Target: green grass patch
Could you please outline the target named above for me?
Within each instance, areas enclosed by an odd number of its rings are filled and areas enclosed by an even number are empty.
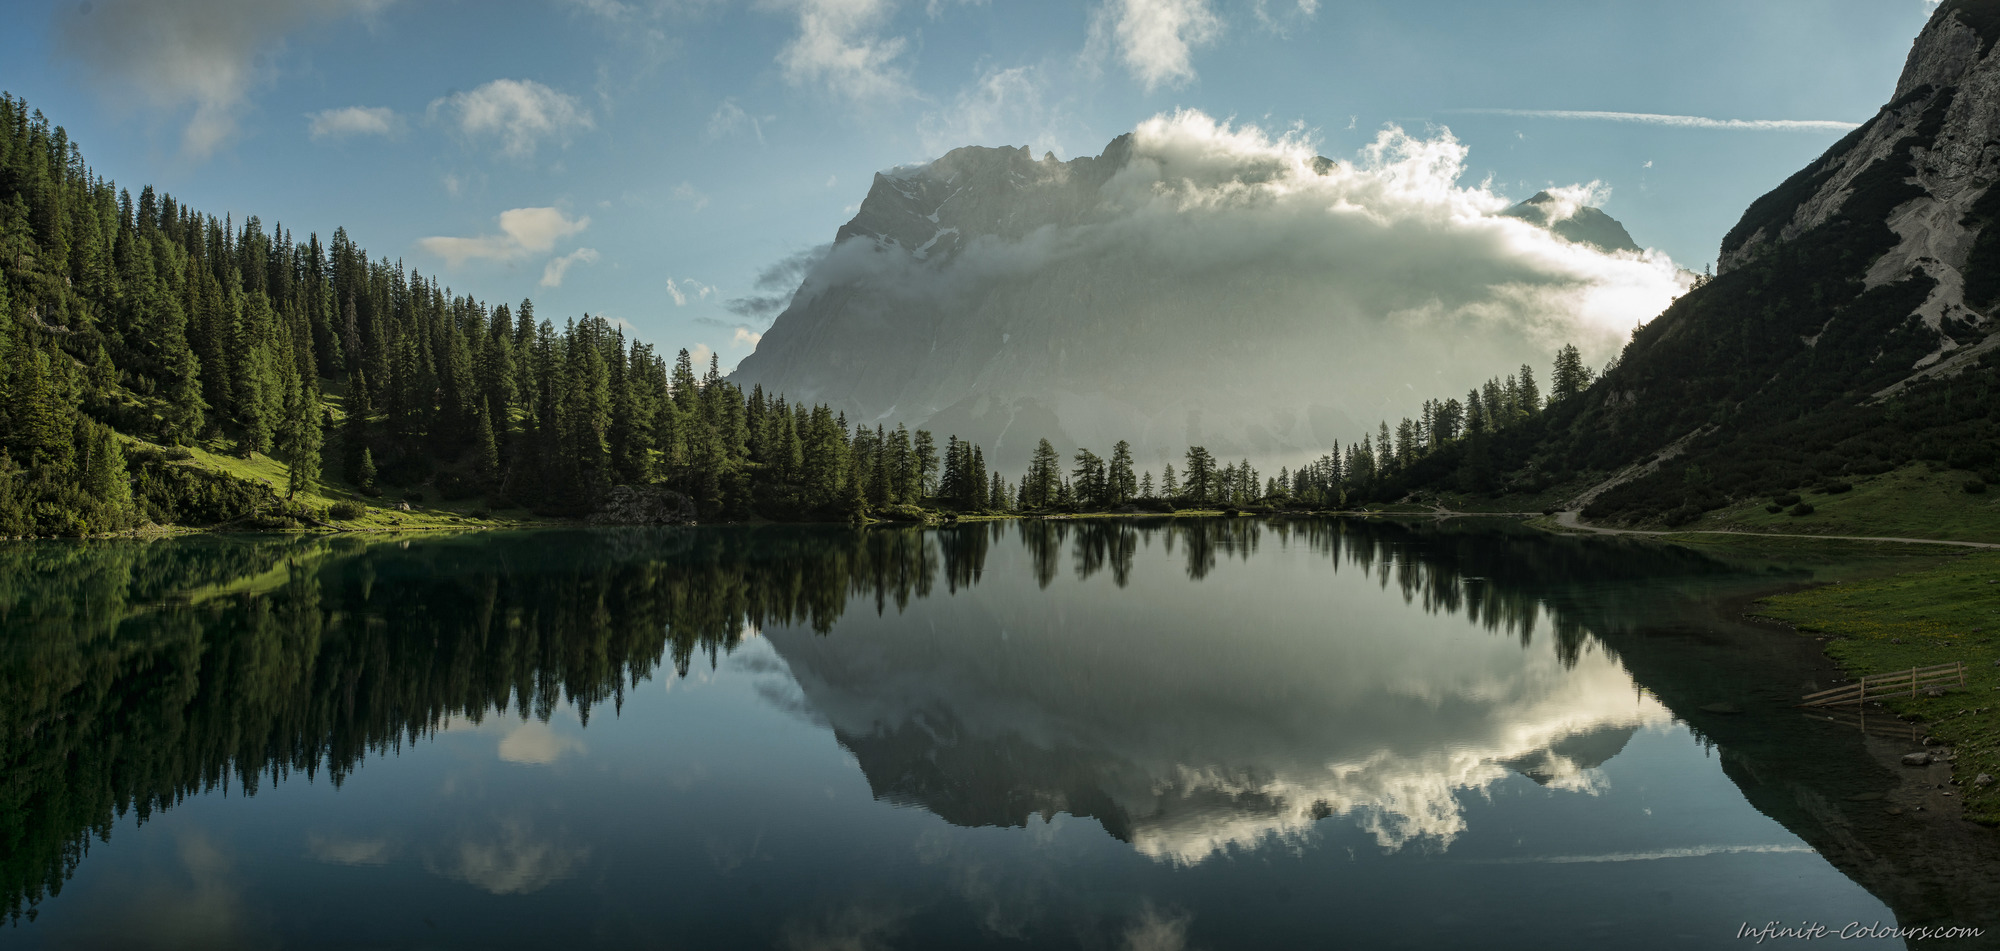
[[[1815,492],[1809,486],[1796,491],[1797,500],[1813,507],[1810,515],[1791,515],[1794,504],[1788,500],[1775,514],[1767,509],[1780,501],[1774,497],[1759,497],[1710,512],[1683,529],[1722,529],[1782,533],[1882,536],[1965,541],[2000,542],[2000,486],[1978,493],[1965,492],[1965,484],[1977,476],[1964,470],[1931,471],[1925,464],[1913,464],[1881,475],[1851,480],[1852,490],[1831,494]]]
[[[408,503],[409,511],[401,510],[401,492],[390,492],[376,499],[338,480],[324,480],[295,498],[323,520],[346,530],[381,532],[524,526],[549,522],[523,509],[485,511],[486,503],[478,498],[447,502],[435,499],[435,492],[422,493],[425,501]],[[180,463],[222,473],[234,479],[268,485],[280,499],[284,499],[290,471],[286,464],[258,452],[243,456],[225,450],[227,445],[181,447],[190,457]],[[331,511],[338,502],[362,507],[360,518],[332,519]],[[171,451],[129,436],[120,436],[129,451],[135,448]]]
[[[1968,664],[1968,688],[1948,690],[1942,697],[1889,698],[1883,702],[1893,711],[1923,718],[1932,735],[1951,744],[1958,753],[1954,768],[1967,817],[1986,824],[2000,824],[2000,784],[1977,788],[1972,781],[1981,774],[2000,775],[2000,650],[2000,552],[1951,556],[1921,570],[1850,580],[1764,599],[1759,612],[1804,631],[1828,636],[1827,653],[1856,677],[1958,661]]]

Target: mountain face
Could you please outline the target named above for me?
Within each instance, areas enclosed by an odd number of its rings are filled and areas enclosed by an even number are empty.
[[[2000,300],[2000,208],[2000,96],[2000,1],[1954,0],[1942,4],[1918,37],[1888,105],[1812,163],[1752,204],[1721,244],[1719,275],[1683,297],[1633,336],[1615,368],[1584,395],[1502,450],[1501,468],[1542,472],[1544,481],[1625,470],[1578,499],[1590,517],[1678,522],[1739,499],[1886,471],[1915,459],[1937,460],[2000,482],[2000,434],[1993,308]]]
[[[1503,214],[1539,225],[1574,243],[1592,246],[1602,251],[1639,253],[1643,250],[1632,238],[1622,224],[1600,210],[1591,206],[1565,207],[1564,201],[1546,190],[1506,210]]]
[[[1513,207],[1484,191],[1455,185],[1465,151],[1447,138],[1427,143],[1389,132],[1356,163],[1329,160],[1290,140],[1271,140],[1183,114],[1114,139],[1100,155],[1063,162],[1019,148],[962,147],[927,165],[879,173],[862,205],[731,380],[799,400],[830,403],[856,422],[910,425],[979,442],[990,461],[1013,470],[1043,437],[1064,449],[1130,440],[1140,466],[1157,469],[1197,443],[1225,457],[1316,454],[1418,404],[1524,363],[1541,367],[1568,340],[1608,351],[1635,316],[1585,301],[1605,285],[1636,288],[1652,314],[1680,289],[1670,262],[1643,254],[1616,220],[1545,194]]]

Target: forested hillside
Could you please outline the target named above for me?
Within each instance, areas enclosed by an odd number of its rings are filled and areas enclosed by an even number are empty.
[[[93,172],[75,143],[24,102],[7,95],[0,107],[0,534],[96,534],[145,524],[282,526],[343,517],[303,503],[324,480],[335,480],[367,496],[422,486],[447,499],[482,498],[551,515],[583,515],[614,485],[665,485],[688,495],[702,516],[819,517],[908,502],[937,489],[937,456],[927,433],[854,430],[824,407],[795,405],[723,382],[712,361],[701,379],[684,350],[672,361],[596,317],[555,324],[537,319],[530,301],[491,306],[388,259],[373,259],[342,230],[300,238],[283,226],[206,215],[146,186],[136,196]],[[267,455],[285,466],[286,485],[249,481],[194,461],[186,446],[245,459]]]

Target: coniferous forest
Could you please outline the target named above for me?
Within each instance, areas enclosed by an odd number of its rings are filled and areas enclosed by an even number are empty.
[[[663,485],[684,494],[702,517],[818,518],[936,497],[983,506],[989,488],[978,449],[952,442],[941,469],[929,434],[855,428],[825,407],[796,405],[724,382],[713,359],[701,377],[684,350],[672,361],[598,318],[539,320],[530,301],[492,306],[387,259],[372,259],[342,230],[300,237],[285,226],[204,214],[148,187],[135,195],[94,173],[63,129],[10,95],[0,100],[0,330],[0,534],[94,534],[156,524],[277,527],[351,516],[353,502],[316,510],[302,501],[331,479],[373,496],[424,486],[446,499],[481,498],[551,516],[582,515],[611,485]],[[194,461],[195,451],[247,459],[259,453],[285,465],[285,485],[246,480]]]

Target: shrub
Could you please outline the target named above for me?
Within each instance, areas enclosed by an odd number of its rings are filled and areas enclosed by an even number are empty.
[[[424,494],[420,491],[411,491],[406,493],[403,497],[404,501],[414,504],[420,504],[424,502]]]
[[[1822,484],[1815,489],[1816,492],[1824,494],[1841,494],[1852,490],[1852,485],[1844,481],[1830,481]]]
[[[1801,501],[1789,510],[1789,514],[1794,517],[1807,516],[1813,514],[1815,510],[1811,504]]]
[[[1768,513],[1777,514],[1784,511],[1784,506],[1776,504],[1771,504],[1764,507]]]
[[[328,511],[328,517],[333,520],[342,521],[354,520],[363,517],[366,513],[366,507],[358,503],[350,501],[341,501],[333,504]]]
[[[1782,507],[1796,505],[1801,502],[1800,496],[1794,493],[1787,493],[1773,498],[1773,503],[1778,506]]]
[[[1962,490],[1969,494],[1981,494],[1985,492],[1987,486],[1985,482],[1977,478],[1973,478],[1965,481],[1962,485]]]
[[[479,486],[455,473],[448,472],[439,475],[435,481],[440,497],[447,501],[456,501],[477,496],[481,491]]]

